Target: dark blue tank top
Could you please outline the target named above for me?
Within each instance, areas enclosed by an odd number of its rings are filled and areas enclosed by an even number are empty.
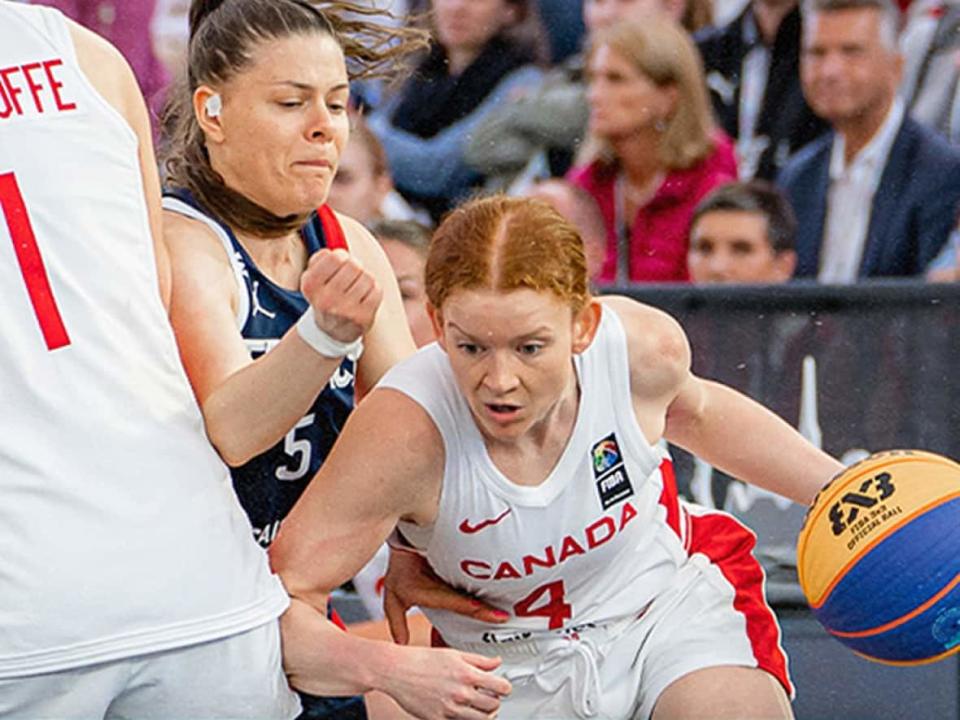
[[[345,359],[334,373],[307,413],[285,437],[273,447],[240,466],[232,469],[232,478],[237,495],[252,524],[255,537],[266,548],[277,534],[281,521],[291,509],[328,454],[354,405],[355,362]],[[230,228],[204,208],[186,191],[165,192],[164,206],[171,210],[192,217],[191,209],[220,228],[219,236],[224,244],[229,240],[231,261],[238,278],[238,291],[242,294],[237,323],[251,355],[255,359],[272,349],[308,308],[308,302],[299,290],[290,290],[276,285],[259,270]],[[342,231],[333,213],[324,207],[312,216],[300,232],[309,255],[325,247],[345,247]]]

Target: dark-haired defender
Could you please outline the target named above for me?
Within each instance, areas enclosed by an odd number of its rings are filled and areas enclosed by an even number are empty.
[[[0,714],[4,718],[291,718],[299,708],[281,669],[277,619],[289,602],[254,541],[231,489],[228,471],[209,446],[201,416],[180,363],[164,307],[170,288],[169,268],[159,238],[159,191],[146,108],[132,73],[114,47],[50,9],[0,2],[0,291],[3,297],[3,342],[0,352],[3,410],[0,428]]]
[[[206,0],[192,3],[188,86],[175,101],[167,164],[170,192],[166,200],[165,232],[173,267],[172,319],[187,373],[200,403],[210,439],[233,470],[234,485],[262,546],[268,546],[285,516],[320,467],[353,408],[355,386],[371,388],[390,366],[413,351],[396,282],[379,245],[358,222],[330,211],[324,204],[349,134],[349,83],[345,55],[364,69],[399,53],[404,44],[388,44],[381,50],[356,42],[376,36],[376,28],[358,21],[345,26],[339,13],[348,3],[326,3],[323,12],[300,0]],[[450,694],[508,686],[481,671],[496,663],[361,640],[332,629],[330,642],[346,642],[335,663],[304,679],[291,662],[293,678],[313,694],[336,695],[383,689],[420,716],[432,717]],[[363,717],[362,700],[342,702],[303,697],[307,717]],[[445,684],[444,673],[457,671],[465,677]]]

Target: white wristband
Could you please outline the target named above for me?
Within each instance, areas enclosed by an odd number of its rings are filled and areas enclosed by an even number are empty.
[[[358,360],[363,351],[362,336],[350,342],[344,343],[333,338],[317,326],[313,309],[311,306],[300,318],[296,324],[297,331],[301,339],[322,356],[333,359],[345,357],[353,361]]]

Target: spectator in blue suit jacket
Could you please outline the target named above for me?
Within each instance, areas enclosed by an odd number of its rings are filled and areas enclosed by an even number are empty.
[[[898,10],[886,0],[809,0],[805,6],[801,74],[804,95],[815,112],[830,123],[833,131],[802,149],[781,172],[778,182],[788,194],[799,222],[796,247],[798,259],[795,275],[833,283],[850,283],[866,277],[920,275],[942,248],[956,222],[960,188],[960,151],[904,115],[903,105],[896,97],[903,62],[897,48]]]

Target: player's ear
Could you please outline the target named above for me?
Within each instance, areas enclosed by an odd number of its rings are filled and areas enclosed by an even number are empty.
[[[222,122],[220,118],[223,106],[221,95],[208,85],[200,85],[193,93],[192,102],[194,114],[200,127],[208,141],[219,142],[223,140]]]
[[[575,314],[573,321],[573,341],[572,348],[574,353],[581,353],[591,344],[599,326],[602,310],[599,302],[594,298],[590,298],[585,307]]]
[[[436,308],[428,301],[426,304],[426,308],[432,327],[435,338],[442,349],[447,350],[444,334],[442,331],[443,323],[442,312]]]

